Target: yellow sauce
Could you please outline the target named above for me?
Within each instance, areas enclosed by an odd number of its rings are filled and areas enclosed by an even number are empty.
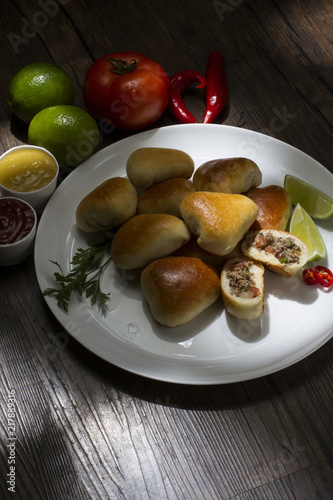
[[[0,184],[4,187],[13,191],[20,192],[30,192],[40,189],[50,183],[56,175],[57,171],[57,166],[52,157],[43,151],[28,148],[26,149],[20,149],[7,154],[4,158],[0,160]]]

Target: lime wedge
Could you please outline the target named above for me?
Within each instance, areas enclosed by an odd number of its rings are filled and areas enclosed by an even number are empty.
[[[309,251],[309,257],[308,261],[320,260],[326,257],[326,247],[322,237],[317,227],[308,213],[304,209],[298,202],[293,212],[290,222],[289,228],[290,232],[301,239],[306,245]]]
[[[284,179],[284,188],[290,195],[294,205],[300,204],[303,208],[311,217],[319,219],[328,219],[333,213],[333,199],[310,184],[294,176],[287,174]]]

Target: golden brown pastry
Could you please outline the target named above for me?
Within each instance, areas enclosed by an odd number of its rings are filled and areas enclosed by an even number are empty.
[[[243,256],[242,258],[233,258],[226,263],[221,274],[221,287],[223,303],[227,311],[236,318],[248,320],[255,319],[263,313],[264,309],[264,269],[263,265]]]
[[[191,177],[194,171],[194,160],[186,153],[177,149],[153,147],[146,147],[135,150],[129,157],[127,161],[126,168],[127,175],[130,181],[136,186],[146,188],[163,181],[176,177],[180,177],[188,179]]]
[[[150,307],[151,312],[156,321],[165,326],[170,327],[174,327],[178,325],[182,325],[190,321],[215,302],[220,297],[220,280],[219,275],[215,269],[200,259],[189,257],[180,257],[170,256],[155,261],[148,265],[143,271],[141,277],[141,285],[143,293]]]
[[[197,242],[200,247],[216,255],[226,255],[234,250],[239,241],[242,239],[256,218],[258,213],[258,209],[255,203],[247,197],[243,195],[222,193],[204,192],[199,191],[188,195],[183,201],[180,208],[182,217],[189,227],[192,233],[198,237]]]
[[[195,257],[201,259],[217,268],[219,270],[221,270],[225,263],[230,259],[237,256],[240,257],[245,257],[241,251],[241,242],[238,243],[233,251],[226,255],[222,256],[214,254],[204,249],[198,245],[196,236],[192,235],[190,240],[181,247],[175,251],[172,255],[177,256]]]
[[[154,260],[166,256],[170,254],[190,239],[191,234],[187,226],[184,221],[174,216],[166,214],[141,214],[133,217],[120,227],[112,240],[111,249],[111,254],[114,264],[118,267],[125,269],[134,269],[143,267]]]
[[[262,230],[248,233],[242,243],[241,249],[246,256],[264,264],[270,270],[280,275],[288,277],[295,275],[302,266],[308,261],[309,253],[307,248],[304,242],[289,232],[270,229],[264,229]]]
[[[258,207],[259,212],[256,220],[253,224],[250,229],[252,231],[263,229],[268,229],[285,230],[291,213],[292,205],[292,201],[290,196],[286,190],[282,187],[277,185],[269,185],[269,186],[253,188],[244,194],[255,202]]]
[[[144,191],[138,198],[138,213],[165,213],[180,217],[180,204],[187,195],[195,191],[194,185],[190,180],[183,178],[172,178],[157,184]]]
[[[101,230],[108,230],[118,227],[130,218],[136,213],[137,205],[137,192],[135,188],[128,179],[121,177],[115,177],[105,181],[83,198],[76,210],[76,223],[79,228],[87,232],[95,232]]]
[[[241,194],[252,188],[260,185],[262,181],[262,174],[257,164],[253,161],[249,159],[240,157],[211,160],[201,165],[195,172],[193,178],[193,182],[197,191],[209,191],[236,194]]]

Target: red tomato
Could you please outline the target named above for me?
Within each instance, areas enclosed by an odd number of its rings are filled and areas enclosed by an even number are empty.
[[[87,72],[83,87],[83,99],[88,110],[96,119],[111,122],[117,128],[131,130],[147,127],[159,119],[167,106],[168,100],[169,79],[166,73],[159,63],[137,52],[122,52],[107,54],[94,62]]]

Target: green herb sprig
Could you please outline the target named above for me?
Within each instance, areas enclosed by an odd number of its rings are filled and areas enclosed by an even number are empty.
[[[48,288],[42,292],[44,296],[53,296],[56,298],[58,307],[67,313],[70,299],[73,293],[77,292],[80,296],[84,295],[91,300],[92,305],[97,304],[103,311],[110,294],[102,292],[100,286],[100,281],[104,270],[111,261],[111,256],[108,257],[106,261],[102,263],[106,253],[110,251],[111,242],[114,235],[112,232],[107,232],[102,240],[91,240],[87,242],[88,248],[79,248],[73,257],[71,264],[75,267],[65,276],[60,265],[56,261],[50,261],[57,266],[60,271],[53,273],[59,288]]]

